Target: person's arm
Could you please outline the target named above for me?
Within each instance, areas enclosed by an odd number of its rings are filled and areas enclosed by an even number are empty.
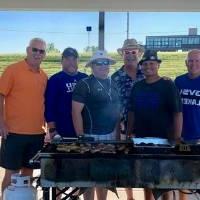
[[[135,121],[135,98],[136,90],[135,90],[137,86],[137,82],[132,89],[131,92],[129,99],[128,106],[128,115],[127,128],[126,133],[127,137],[134,137],[134,133],[133,133]]]
[[[134,129],[134,123],[135,117],[134,116],[134,112],[130,111],[129,110],[128,115],[127,130],[126,136],[127,135],[129,137],[133,137],[134,135],[133,131]]]
[[[121,129],[120,126],[120,120],[118,120],[118,121],[115,128],[116,134],[116,140],[120,140]]]
[[[89,86],[87,82],[83,79],[84,80],[79,81],[76,85],[73,92],[72,97],[72,118],[75,131],[77,135],[77,136],[81,136],[84,134],[83,121],[82,112],[85,105],[87,101],[87,98],[89,94]]]
[[[0,94],[0,136],[1,136],[6,139],[8,134],[8,132],[4,119],[4,99],[5,99],[4,95]]]
[[[12,67],[7,67],[3,73],[2,74],[0,80],[0,136],[1,136],[6,139],[8,134],[8,131],[4,117],[4,111],[5,113],[4,107],[5,101],[5,97],[12,91],[14,83],[14,79],[15,75],[12,69]]]
[[[169,104],[169,109],[172,111],[173,115],[173,128],[171,137],[170,135],[169,137],[176,141],[178,144],[181,140],[182,128],[183,123],[182,106],[180,95],[176,86],[173,82],[169,82],[168,99]]]
[[[56,77],[52,77],[48,80],[45,95],[45,117],[47,124],[47,132],[49,136],[50,142],[57,133],[58,135],[56,128],[56,124],[54,118],[55,120],[55,112],[57,104],[57,99],[59,95],[57,94],[58,88],[57,82],[55,78]]]
[[[81,113],[84,107],[84,103],[81,103],[73,100],[72,103],[72,117],[74,126],[77,136],[80,136],[84,134],[83,125],[83,120],[82,115]]]
[[[174,124],[173,129],[174,129],[173,132],[173,137],[175,138],[173,138],[178,144],[181,140],[182,127],[183,121],[183,117],[182,112],[177,112],[179,113],[174,113],[173,116],[173,126]]]

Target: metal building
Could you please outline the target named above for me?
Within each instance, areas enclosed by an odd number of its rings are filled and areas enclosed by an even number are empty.
[[[152,49],[158,51],[179,51],[177,50],[187,51],[191,49],[198,48],[200,48],[200,35],[197,34],[197,28],[190,28],[188,31],[188,35],[177,35],[159,36],[146,36],[146,49]]]

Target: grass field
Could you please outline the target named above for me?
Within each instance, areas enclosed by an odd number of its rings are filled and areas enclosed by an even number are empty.
[[[177,76],[186,72],[185,61],[186,53],[188,52],[161,52],[163,53],[159,53],[159,56],[162,60],[161,66],[159,72],[161,76],[167,76],[172,78],[173,79]],[[44,70],[46,71],[49,76],[59,71],[60,69],[60,56],[59,54],[55,55],[56,54],[52,55],[48,55],[42,65]],[[13,63],[20,60],[24,58],[25,55],[19,54],[1,54],[0,57],[0,74],[1,74],[5,67],[12,63]],[[81,53],[80,58],[79,70],[83,72],[90,73],[90,69],[84,67],[85,63],[89,60],[90,56],[89,54],[82,54]],[[117,60],[117,64],[116,64],[112,67],[111,68],[111,74],[121,67],[123,62],[120,56],[116,53],[117,54],[110,54],[113,58]]]

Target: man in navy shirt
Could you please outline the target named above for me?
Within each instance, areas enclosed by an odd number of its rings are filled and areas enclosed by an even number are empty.
[[[199,143],[200,139],[200,50],[195,49],[193,50],[192,50],[188,53],[187,58],[185,62],[187,67],[188,73],[184,74],[180,76],[175,79],[175,83],[179,90],[181,97],[183,108],[183,123],[182,136],[184,140],[188,143]],[[187,199],[187,195],[182,193],[180,193],[180,200],[185,200]]]
[[[50,138],[53,138],[54,135],[58,134],[63,137],[76,137],[76,136],[72,120],[71,110],[72,104],[72,93],[74,88],[78,81],[88,76],[87,75],[78,71],[78,60],[79,56],[77,51],[73,48],[69,47],[63,51],[62,56],[61,65],[62,63],[62,71],[58,72],[49,78],[46,91],[45,110],[45,117],[48,124],[48,127]]]

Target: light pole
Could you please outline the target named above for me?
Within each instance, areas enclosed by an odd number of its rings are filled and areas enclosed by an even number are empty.
[[[92,31],[92,27],[91,26],[87,26],[86,29],[86,30],[88,33],[88,48],[90,51],[90,32]]]

